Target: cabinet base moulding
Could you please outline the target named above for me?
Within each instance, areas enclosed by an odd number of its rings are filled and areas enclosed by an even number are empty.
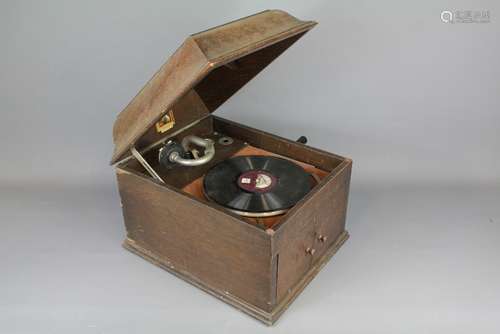
[[[202,281],[193,276],[189,273],[178,269],[171,265],[169,261],[160,257],[139,245],[131,239],[126,238],[123,244],[124,248],[173,274],[189,283],[214,296],[241,311],[263,322],[268,325],[273,325],[281,315],[293,301],[339,249],[349,237],[348,231],[344,231],[322,256],[309,270],[302,278],[290,291],[280,304],[276,305],[275,309],[271,312],[266,312],[225,291],[211,287]]]

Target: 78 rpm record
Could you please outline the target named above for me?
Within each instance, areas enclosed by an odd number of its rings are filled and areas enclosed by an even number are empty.
[[[238,156],[223,161],[209,170],[204,179],[204,191],[207,198],[241,215],[251,217],[263,217],[281,214],[294,205],[308,193],[313,186],[310,175],[299,166],[288,160],[276,157],[262,156]]]

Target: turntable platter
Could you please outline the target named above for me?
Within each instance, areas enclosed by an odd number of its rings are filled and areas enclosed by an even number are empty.
[[[243,216],[252,217],[264,217],[282,214],[294,205],[308,193],[313,186],[311,175],[298,165],[286,159],[268,156],[238,156],[223,161],[210,169],[203,181],[204,191],[207,198]]]

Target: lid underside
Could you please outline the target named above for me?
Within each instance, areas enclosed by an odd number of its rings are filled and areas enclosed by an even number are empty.
[[[186,125],[195,121],[214,111],[305,33],[317,23],[310,21],[301,21],[283,11],[272,10],[259,13],[188,37],[184,42],[143,88],[122,112],[118,116],[113,127],[113,137],[115,148],[111,162],[113,164],[127,157],[132,146],[144,147],[151,143],[144,134],[166,113],[171,110]],[[175,127],[169,131],[175,131],[179,127]],[[190,109],[189,113],[181,112]],[[163,136],[169,136],[167,131]]]

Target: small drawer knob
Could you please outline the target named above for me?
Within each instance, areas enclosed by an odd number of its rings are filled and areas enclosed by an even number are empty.
[[[322,242],[326,242],[328,238],[326,237],[328,236],[320,235],[318,236],[318,240]]]
[[[306,253],[311,255],[315,255],[313,254],[317,251],[313,248],[309,247],[306,249]]]

